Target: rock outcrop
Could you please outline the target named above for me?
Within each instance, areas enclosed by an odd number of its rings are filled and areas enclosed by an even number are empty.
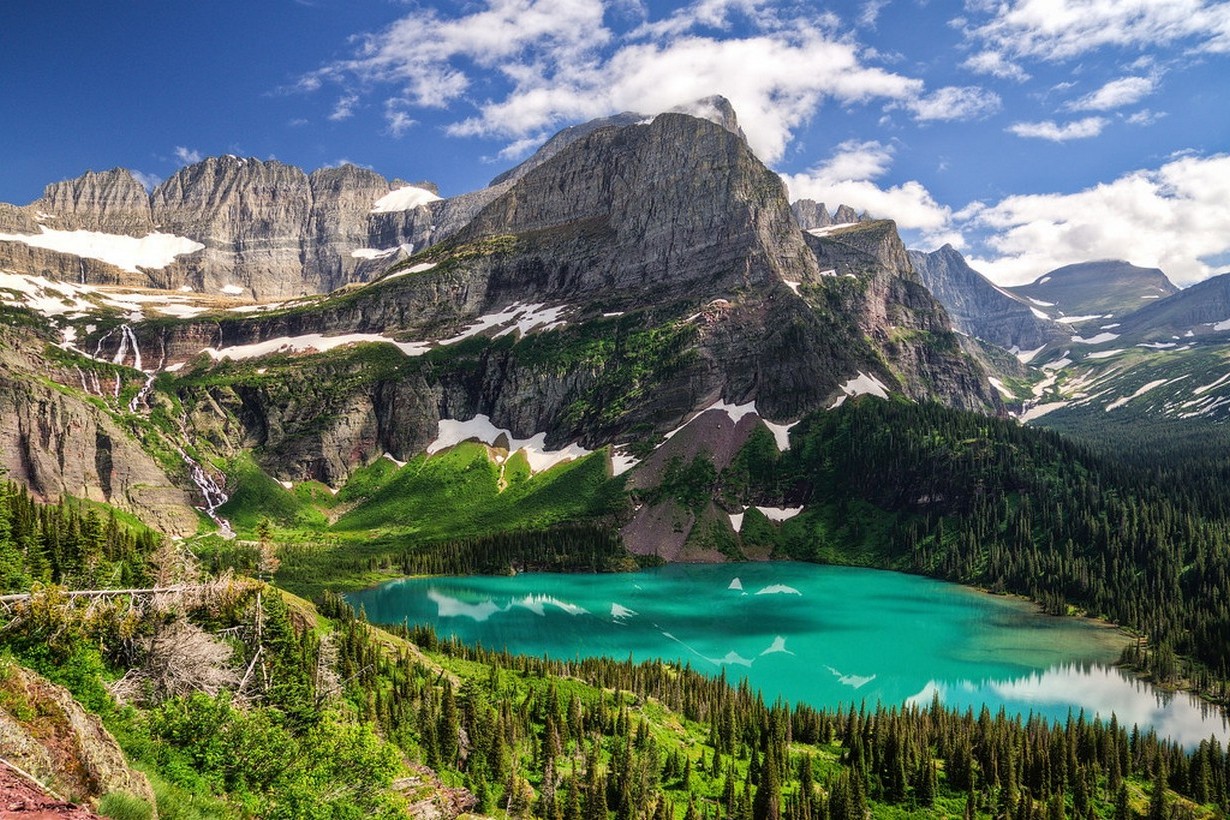
[[[0,682],[0,757],[18,766],[60,795],[97,806],[98,798],[113,792],[121,792],[143,799],[152,810],[157,803],[146,775],[129,765],[117,742],[97,717],[86,712],[66,689],[10,661],[0,659],[4,672]]]

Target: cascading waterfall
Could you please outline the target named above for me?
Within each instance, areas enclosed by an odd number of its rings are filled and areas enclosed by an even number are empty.
[[[111,364],[124,365],[131,355],[133,368],[146,374],[146,381],[127,406],[128,412],[136,412],[151,391],[155,380],[165,363],[166,351],[164,345],[158,365],[149,371],[143,369],[144,362],[137,337],[128,323],[111,330],[99,339],[93,358],[99,361],[107,361],[101,356],[103,344],[117,329],[120,334],[119,346],[110,360]],[[222,537],[229,539],[234,537],[234,533],[228,521],[217,514],[216,510],[228,501],[228,496],[201,465],[177,445],[173,445],[188,469],[190,478],[200,491],[204,504],[199,508],[219,527]],[[115,394],[118,399],[121,380],[117,376]],[[97,384],[97,374],[94,378]]]
[[[204,506],[199,508],[219,527],[221,537],[229,539],[234,537],[234,533],[228,521],[217,514],[216,510],[225,503],[229,497],[205,470],[181,448],[176,445],[177,450],[181,458],[188,467],[190,476],[199,489],[205,502]]]

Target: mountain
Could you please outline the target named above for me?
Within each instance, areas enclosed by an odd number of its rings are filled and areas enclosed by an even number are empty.
[[[354,269],[381,272],[321,296],[255,307],[173,293],[122,300],[90,289],[23,278],[17,305],[57,306],[37,337],[65,362],[53,379],[74,403],[104,409],[187,490],[205,495],[209,512],[244,489],[226,475],[253,461],[261,473],[291,485],[315,481],[337,490],[386,455],[400,464],[475,436],[497,450],[528,453],[531,475],[609,445],[619,471],[643,459],[646,478],[672,459],[734,453],[753,429],[770,429],[785,447],[788,427],[804,415],[864,393],[937,401],[960,408],[1002,413],[996,393],[912,268],[893,222],[867,220],[808,233],[799,229],[780,179],[753,156],[730,113],[710,104],[719,122],[679,113],[583,130],[526,172],[469,196],[437,201],[422,187],[402,186],[371,202],[386,186],[377,175],[354,168],[330,169],[309,175],[276,163],[217,157],[185,169],[152,192],[151,215],[175,237],[210,225],[198,248],[162,270],[195,274],[202,289],[231,286],[261,295],[297,280],[273,275],[296,253],[269,238],[309,236],[318,268],[345,264],[345,243],[378,231],[381,242],[416,241],[434,224],[420,252],[374,253]],[[12,473],[30,482],[29,469],[17,460]],[[102,492],[135,510],[141,501]],[[77,379],[74,367],[103,376]]]
[[[1018,295],[995,285],[967,264],[963,256],[950,245],[930,253],[910,251],[910,260],[926,286],[944,306],[956,328],[967,334],[1017,352],[1035,352],[1049,344],[1065,342],[1072,334]]]
[[[1121,260],[1103,260],[1073,264],[1050,271],[1029,284],[1007,288],[1009,292],[1025,299],[1048,314],[1067,323],[1077,323],[1088,320],[1120,318],[1142,307],[1152,300],[1165,298],[1179,291],[1160,269],[1139,267]]]

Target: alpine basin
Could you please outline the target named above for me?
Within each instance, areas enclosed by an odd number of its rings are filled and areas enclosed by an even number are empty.
[[[599,656],[633,660],[677,659],[708,675],[724,672],[732,682],[745,677],[771,701],[776,696],[821,707],[865,702],[929,704],[936,695],[945,705],[1042,714],[1059,719],[1079,711],[1149,728],[1189,746],[1213,735],[1225,742],[1230,736],[1224,715],[1189,696],[1158,691],[1113,667],[1126,640],[1117,630],[1087,620],[1044,616],[1028,603],[922,577],[864,569],[773,562],[730,565],[673,565],[629,574],[522,574],[514,576],[429,577],[398,580],[348,597],[375,623],[431,624],[441,636],[517,653],[564,659]]]

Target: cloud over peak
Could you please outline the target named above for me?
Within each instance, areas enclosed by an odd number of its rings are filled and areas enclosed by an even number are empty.
[[[401,19],[382,31],[363,36],[353,56],[327,65],[300,81],[297,87],[310,90],[331,82],[344,88],[335,115],[352,111],[354,88],[390,90],[386,105],[391,132],[400,133],[412,110],[461,104],[473,111],[445,127],[450,135],[499,138],[521,147],[543,138],[562,124],[630,110],[653,114],[717,92],[727,96],[741,115],[750,144],[766,162],[780,160],[795,130],[809,121],[827,100],[847,105],[878,99],[894,101],[918,100],[914,109],[919,119],[952,119],[978,115],[998,105],[997,96],[979,89],[941,89],[938,97],[920,99],[924,83],[868,63],[857,44],[833,31],[836,21],[831,15],[801,12],[787,19],[766,0],[698,0],[657,21],[647,20],[619,35],[605,24],[606,7],[598,0],[485,0],[472,11],[452,18],[432,9]]]

